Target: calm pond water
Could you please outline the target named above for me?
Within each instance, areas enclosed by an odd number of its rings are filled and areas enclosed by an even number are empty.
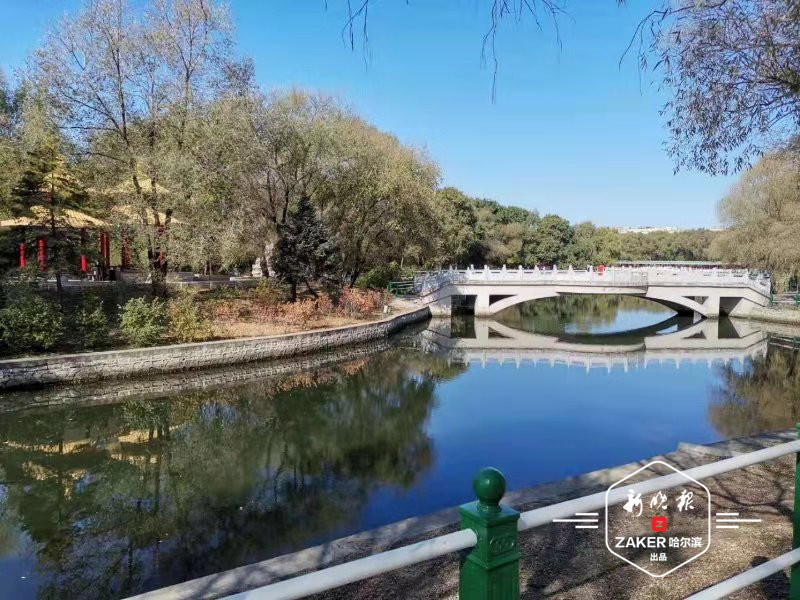
[[[471,500],[470,478],[481,466],[494,465],[505,471],[511,490],[674,450],[679,441],[699,443],[791,427],[800,409],[800,376],[790,341],[771,339],[752,322],[695,322],[654,304],[630,298],[574,297],[519,305],[489,320],[460,317],[435,321],[382,343],[299,360],[147,380],[118,382],[0,396],[0,598],[100,598],[121,597],[275,556],[355,532]],[[61,407],[31,408],[33,402],[64,402]]]

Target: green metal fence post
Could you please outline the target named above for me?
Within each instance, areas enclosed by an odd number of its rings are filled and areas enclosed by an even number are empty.
[[[800,453],[796,453],[795,458],[795,484],[794,489],[795,493],[793,511],[793,549],[800,547]],[[790,600],[800,600],[800,563],[792,565],[790,572]],[[798,437],[800,439],[800,422],[796,426]]]
[[[498,504],[506,491],[506,482],[502,472],[493,468],[484,468],[474,477],[473,486],[478,501],[459,506],[462,529],[472,529],[477,535],[477,545],[461,560],[459,600],[517,600],[519,596],[519,557],[517,523],[520,512]]]

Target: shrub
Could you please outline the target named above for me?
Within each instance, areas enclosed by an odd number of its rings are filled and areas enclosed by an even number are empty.
[[[227,321],[245,319],[251,317],[254,311],[255,301],[239,299],[230,299],[228,300],[213,300],[206,303],[205,306],[206,311],[211,317],[212,321]]]
[[[8,305],[0,311],[0,336],[10,350],[17,351],[48,350],[56,346],[63,334],[63,315],[58,307],[25,288],[9,291]]]
[[[108,318],[104,310],[102,297],[95,294],[88,294],[83,297],[81,306],[75,315],[74,324],[82,348],[93,349],[109,345],[109,327]]]
[[[168,327],[170,336],[183,343],[188,342],[204,341],[212,337],[212,329],[210,321],[204,317],[193,293],[181,293],[176,297],[170,300],[167,306]]]
[[[222,286],[208,291],[201,292],[203,299],[211,301],[216,300],[225,300],[242,298],[242,289],[235,286]]]
[[[148,301],[144,298],[132,298],[122,308],[120,327],[125,338],[132,344],[138,346],[153,345],[162,340],[166,327],[166,316],[164,303],[159,300]]]
[[[346,288],[342,293],[340,300],[340,310],[345,314],[350,316],[371,314],[379,310],[388,299],[388,295],[386,293],[374,290],[362,290],[355,288]]]
[[[250,290],[250,297],[263,305],[271,306],[279,304],[283,298],[283,294],[271,280],[265,278],[260,280],[258,284]]]
[[[330,296],[324,293],[320,293],[315,300],[317,311],[320,315],[331,314],[334,310],[334,305],[333,301]]]
[[[272,316],[288,324],[305,326],[318,315],[317,303],[311,299],[307,299],[290,303],[285,303],[275,306],[272,310]]]
[[[377,266],[371,269],[359,278],[356,285],[361,288],[379,289],[381,290],[385,289],[391,281],[396,281],[402,278],[402,270],[396,262],[393,261],[389,263]]]

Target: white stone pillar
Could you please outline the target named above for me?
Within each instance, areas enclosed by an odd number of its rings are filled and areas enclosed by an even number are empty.
[[[480,291],[476,296],[474,311],[475,316],[488,316],[493,313],[490,312],[489,302],[490,298],[489,291]]]

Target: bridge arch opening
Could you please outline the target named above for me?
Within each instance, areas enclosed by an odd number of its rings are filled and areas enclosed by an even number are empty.
[[[452,308],[452,314],[474,314],[477,297],[478,296],[473,294],[471,295],[455,295],[451,296]]]
[[[693,315],[682,314],[663,304],[641,296],[606,294],[564,294],[556,296],[518,302],[488,317],[506,325],[526,331],[547,335],[568,336],[593,336],[624,335],[628,333],[638,336],[679,330],[690,326],[695,320]]]
[[[653,297],[643,294],[606,294],[556,293],[558,294],[541,295],[531,298],[526,295],[520,294],[514,296],[490,297],[495,301],[490,301],[488,305],[492,315],[499,315],[513,307],[528,306],[534,306],[539,303],[551,304],[555,302],[566,306],[583,304],[586,310],[597,310],[601,307],[619,306],[624,310],[638,310],[644,312],[662,313],[666,315],[668,311],[684,316],[694,316],[697,311],[695,309],[699,303],[692,299],[687,298],[685,303],[658,297]]]

